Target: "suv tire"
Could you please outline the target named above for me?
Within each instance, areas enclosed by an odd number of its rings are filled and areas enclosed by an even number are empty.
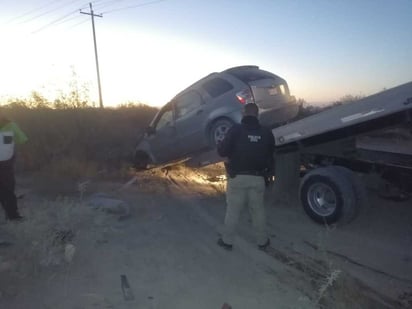
[[[133,167],[137,170],[144,170],[148,169],[148,165],[150,164],[150,159],[148,155],[144,152],[142,151],[138,151],[134,154],[133,163]]]
[[[209,133],[209,137],[210,145],[212,148],[216,148],[217,144],[222,141],[224,137],[227,133],[229,130],[234,124],[231,120],[223,118],[222,118],[213,122],[210,128]]]

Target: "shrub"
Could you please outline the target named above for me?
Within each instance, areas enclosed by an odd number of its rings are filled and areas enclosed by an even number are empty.
[[[88,107],[78,108],[52,108],[42,104],[35,107],[27,104],[23,101],[14,101],[4,107],[5,113],[19,125],[29,138],[29,142],[18,151],[17,167],[21,170],[38,170],[60,162],[65,165],[68,161],[72,166],[74,161],[90,162],[92,166],[120,167],[130,156],[137,141],[138,136],[150,122],[157,109],[143,104],[130,104],[116,108],[97,109]],[[65,171],[64,166],[60,170]]]

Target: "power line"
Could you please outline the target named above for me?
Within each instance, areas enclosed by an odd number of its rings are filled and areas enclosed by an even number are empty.
[[[123,10],[135,8],[140,7],[146,6],[162,2],[167,1],[165,0],[154,0],[156,1],[152,1],[135,5],[131,6],[124,7],[115,9],[108,11],[102,12],[102,15]]]
[[[68,18],[75,13],[82,10],[88,6],[83,6],[76,10],[70,12],[60,17],[37,29],[31,32],[31,34],[35,34],[44,30],[45,30],[54,25],[59,25],[70,21],[78,18],[79,15]],[[49,14],[63,8],[82,0],[71,0],[73,1],[63,3],[63,4],[31,17],[25,20],[20,22],[20,24],[27,23]],[[102,13],[101,15],[119,11],[129,9],[146,6],[162,2],[167,0],[157,0],[153,1],[112,9]],[[90,3],[97,3],[101,6],[99,9],[113,5],[125,0],[97,0]],[[53,2],[48,2],[42,6],[36,9],[34,9],[15,18],[20,18],[43,9],[49,7],[51,3],[55,3],[57,1],[51,1]],[[73,27],[83,23],[83,21],[76,24]]]
[[[31,33],[31,34],[35,34],[41,31],[46,29],[51,26],[54,25],[59,22],[74,14],[75,13],[79,12],[79,10],[75,10],[53,21],[38,29],[32,32]]]
[[[80,17],[82,16],[75,14],[77,15],[74,15],[71,17],[56,23],[55,25],[58,26],[56,25],[60,25],[68,22],[79,18]],[[77,12],[83,10],[81,9],[85,9],[83,8],[80,9],[75,11]]]
[[[106,1],[110,1],[108,0],[94,0],[96,1],[91,1],[92,4],[96,4],[99,5],[98,2]],[[115,0],[109,0],[112,1],[117,1]]]
[[[46,11],[42,13],[36,15],[32,17],[21,22],[20,23],[20,24],[27,23],[49,14],[65,7],[79,1],[84,1],[82,0],[73,0],[69,2],[54,8]]]
[[[60,25],[68,22],[78,18],[81,16],[79,15],[73,15],[76,13],[88,7],[89,6],[82,6],[82,7],[72,11],[52,21],[47,24],[36,30],[31,32],[31,34],[35,34],[44,30],[45,30],[54,25]],[[78,1],[80,0],[75,0],[70,2],[73,3]]]
[[[116,9],[114,6],[121,4],[120,2],[121,2],[125,5],[131,4],[132,3],[137,1],[135,0],[103,0],[103,2],[99,3],[95,6],[93,6],[101,11],[103,9],[112,9],[110,8]],[[132,2],[130,3],[126,3],[130,1]]]
[[[82,21],[70,26],[71,27],[66,28],[66,30],[68,30],[76,27],[87,22],[88,22],[88,20],[84,20]]]
[[[34,9],[28,11],[18,16],[11,18],[6,24],[12,23],[14,21],[22,18],[27,16],[28,15],[35,13],[38,11],[42,10],[42,9],[46,8],[52,4],[54,4],[59,1],[63,1],[61,0],[52,0],[54,1],[50,1],[41,6]]]
[[[112,5],[113,4],[119,4],[117,3],[122,2],[126,0],[105,0],[107,1],[102,0],[105,2],[99,3],[94,7],[100,10],[107,7]]]

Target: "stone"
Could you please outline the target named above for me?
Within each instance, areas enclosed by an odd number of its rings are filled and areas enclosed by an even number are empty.
[[[88,205],[96,209],[99,209],[106,213],[118,215],[123,216],[128,216],[130,213],[130,207],[124,201],[117,199],[101,194],[95,194],[88,199],[87,202]]]
[[[0,273],[3,272],[9,271],[13,269],[15,265],[12,261],[1,261],[0,264]]]
[[[65,261],[68,263],[71,263],[74,257],[76,251],[76,247],[72,244],[66,244],[64,252]]]

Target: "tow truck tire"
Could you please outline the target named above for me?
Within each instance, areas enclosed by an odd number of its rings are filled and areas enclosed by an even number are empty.
[[[351,171],[339,166],[330,166],[315,169],[311,171],[303,177],[300,187],[300,200],[305,211],[311,219],[318,223],[325,224],[331,224],[339,222],[341,224],[348,223],[354,219],[358,213],[359,209],[357,194],[355,190],[354,177]]]
[[[352,171],[347,168],[340,166],[332,166],[337,169],[343,173],[349,178],[353,188],[355,194],[356,202],[357,205],[356,210],[355,217],[356,217],[362,209],[363,211],[365,207],[368,203],[368,194],[365,186],[362,180],[356,173]]]

